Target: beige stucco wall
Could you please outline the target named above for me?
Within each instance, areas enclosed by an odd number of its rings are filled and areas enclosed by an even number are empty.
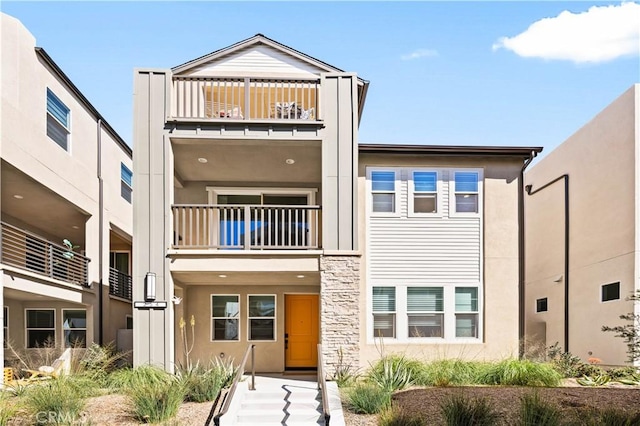
[[[478,360],[487,359],[499,359],[518,355],[518,195],[519,175],[523,162],[522,158],[463,157],[441,157],[416,155],[361,154],[359,165],[359,221],[360,246],[363,252],[363,266],[361,272],[360,294],[367,296],[370,292],[367,280],[367,262],[366,177],[366,166],[393,167],[482,168],[484,173],[483,227],[483,291],[484,295],[483,318],[484,323],[483,340],[477,343],[396,343],[387,339],[382,343],[369,341],[366,336],[367,310],[368,297],[360,297],[360,324],[361,365],[379,358],[381,353],[399,352],[421,359],[450,358],[455,357]]]
[[[569,174],[569,352],[586,359],[593,355],[607,364],[622,364],[627,357],[622,339],[601,331],[601,326],[622,324],[617,316],[632,311],[632,305],[623,299],[638,287],[636,262],[637,250],[637,200],[637,154],[639,117],[637,107],[640,84],[628,90],[554,150],[538,161],[526,172],[525,181],[535,190],[564,174]],[[545,322],[546,330],[546,345],[564,342],[564,278],[556,282],[564,273],[564,189],[562,180],[525,199],[526,231],[526,315],[527,333],[532,336]],[[620,281],[621,300],[601,303],[601,285]],[[535,314],[536,298],[548,297],[549,312]]]

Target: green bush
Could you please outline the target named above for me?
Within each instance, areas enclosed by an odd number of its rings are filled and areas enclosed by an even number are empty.
[[[441,405],[441,411],[447,426],[491,426],[495,425],[498,419],[498,414],[487,399],[481,398],[470,399],[461,394],[448,396]]]
[[[537,392],[532,394],[528,394],[521,397],[521,402],[519,416],[520,421],[519,425],[524,426],[556,426],[561,424],[561,414],[558,407],[540,398]]]
[[[416,361],[409,360],[403,356],[383,356],[377,363],[372,366],[367,375],[367,379],[381,388],[389,392],[403,389],[412,384],[412,372],[415,367]]]
[[[9,392],[4,392],[0,391],[0,426],[7,426],[10,420],[14,418],[19,410],[18,402],[16,397],[10,396]]]
[[[141,384],[129,389],[128,393],[132,399],[134,416],[139,420],[146,423],[157,423],[166,421],[172,418],[177,414],[178,410],[184,399],[184,389],[180,381],[175,377],[170,380],[157,383],[147,383]]]
[[[205,368],[197,364],[194,367],[178,371],[178,376],[184,389],[185,394],[184,401],[199,402],[205,402],[214,400],[222,388],[223,383],[226,379],[213,368]]]
[[[628,413],[619,409],[608,409],[602,410],[599,414],[599,426],[640,426],[640,413]]]
[[[60,377],[60,378],[48,380],[28,387],[24,393],[22,398],[29,413],[35,415],[42,412],[51,413],[55,413],[55,416],[48,417],[46,421],[56,424],[65,424],[77,421],[85,405],[86,398],[91,395],[93,389],[86,387],[86,384],[69,377]]]
[[[414,382],[419,385],[426,386],[456,386],[474,384],[478,382],[478,377],[486,368],[486,364],[482,363],[465,361],[458,359],[442,359],[430,363],[423,366],[422,370],[414,373]]]
[[[391,392],[385,389],[375,385],[364,383],[359,383],[347,394],[347,405],[350,410],[358,414],[375,414],[380,412],[385,408],[389,407],[391,398]]]
[[[171,380],[173,376],[158,367],[147,365],[145,366],[141,366],[134,369],[126,368],[117,370],[110,374],[108,380],[108,384],[111,389],[127,393],[131,389],[135,387],[148,385],[161,384],[165,383]]]
[[[405,413],[398,409],[393,407],[389,407],[381,412],[379,418],[378,426],[427,426],[430,424],[423,418],[413,414]]]
[[[551,365],[543,363],[538,363],[527,360],[507,359],[494,364],[488,365],[486,369],[478,378],[479,384],[496,385],[535,386],[541,386],[554,387],[559,385],[561,380],[561,376]]]

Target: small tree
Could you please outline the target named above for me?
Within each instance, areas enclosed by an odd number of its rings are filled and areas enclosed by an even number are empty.
[[[634,363],[636,361],[640,360],[640,314],[636,314],[634,311],[621,316],[619,318],[628,322],[627,324],[613,327],[605,326],[602,327],[602,331],[609,332],[614,332],[616,337],[621,337],[627,345],[628,362]],[[640,303],[640,290],[637,290],[636,293],[624,299],[636,303]]]

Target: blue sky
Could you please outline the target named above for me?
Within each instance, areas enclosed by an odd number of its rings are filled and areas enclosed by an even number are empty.
[[[371,83],[360,129],[360,143],[544,146],[546,153],[568,137],[632,85],[640,81],[640,4],[636,2],[433,2],[62,2],[1,2],[0,10],[21,20],[36,39],[125,140],[132,144],[132,84],[134,67],[169,68],[259,33],[342,69],[356,72]]]

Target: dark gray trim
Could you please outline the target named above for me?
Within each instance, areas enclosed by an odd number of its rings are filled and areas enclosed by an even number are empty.
[[[101,120],[102,126],[114,139],[128,156],[132,159],[132,149],[111,126],[90,102],[74,84],[69,78],[47,53],[42,47],[35,47],[35,52],[64,84],[66,85],[71,92],[94,116],[95,120]]]
[[[497,146],[462,146],[426,145],[377,144],[359,144],[359,150],[360,154],[368,153],[371,154],[410,154],[433,155],[462,156],[504,156],[529,158],[532,152],[539,153],[543,150],[543,147],[519,147]]]

